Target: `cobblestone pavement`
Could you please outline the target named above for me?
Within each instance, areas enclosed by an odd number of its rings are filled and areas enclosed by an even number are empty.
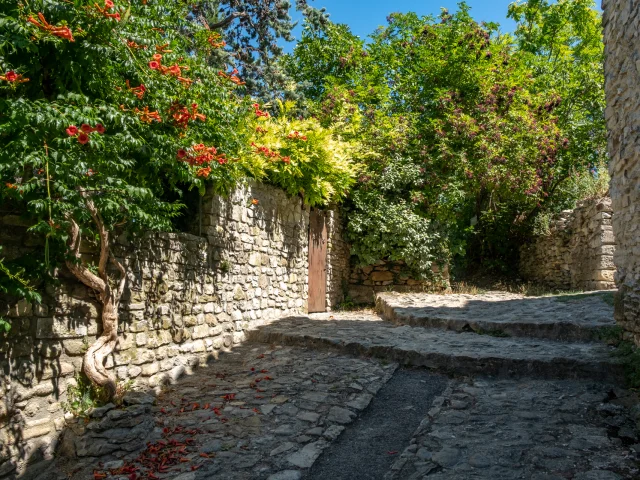
[[[151,447],[141,454],[133,454],[123,458],[109,456],[87,461],[84,469],[75,473],[75,478],[86,478],[90,471],[112,478],[128,479],[131,471],[146,478],[190,480],[197,479],[259,479],[282,480],[297,479],[342,432],[368,404],[397,368],[395,364],[297,348],[245,345],[223,355],[213,365],[199,369],[162,393],[152,410],[157,426],[149,440]],[[166,469],[159,468],[163,459],[169,458]]]
[[[287,344],[318,348],[332,348],[345,353],[372,355],[416,366],[424,366],[453,374],[493,374],[517,376],[530,375],[545,378],[563,377],[608,379],[620,373],[618,361],[611,356],[611,348],[604,344],[578,342],[570,343],[533,338],[501,338],[469,332],[458,333],[440,329],[393,325],[374,314],[364,312],[356,315],[331,315],[325,314],[283,319],[250,333],[248,338],[266,343]]]
[[[452,382],[448,389],[434,401],[433,407],[416,432],[411,442],[384,478],[388,480],[412,480],[426,478],[430,480],[468,479],[505,480],[519,479],[546,480],[607,480],[639,478],[636,450],[640,448],[634,422],[624,414],[624,405],[615,401],[612,386],[584,381],[516,381],[479,378],[468,382]]]
[[[75,439],[76,450],[93,457],[59,463],[35,479],[145,480],[170,479],[298,480],[317,477],[318,472],[331,471],[331,480],[479,479],[584,480],[639,479],[640,411],[637,397],[616,384],[618,363],[610,358],[611,348],[591,341],[556,342],[546,338],[496,337],[469,332],[460,333],[432,328],[393,325],[371,311],[282,319],[250,333],[248,342],[179,380],[157,396],[129,397],[126,409],[110,407],[94,412],[93,421],[84,427],[85,435]],[[422,391],[429,405],[408,422],[393,422],[406,406],[387,389],[396,387],[398,396],[413,404]],[[423,377],[397,373],[399,362],[453,375],[445,378],[422,370]],[[373,448],[388,457],[371,468],[358,468],[367,456],[360,453]],[[389,421],[388,438],[376,420]],[[332,463],[345,465],[345,469],[328,468]],[[580,299],[573,312],[583,312]],[[392,429],[404,429],[402,436]]]

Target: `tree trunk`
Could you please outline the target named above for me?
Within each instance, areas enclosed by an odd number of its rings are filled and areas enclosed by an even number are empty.
[[[109,232],[104,228],[104,223],[91,198],[81,191],[86,206],[92,216],[100,237],[100,257],[98,265],[98,276],[90,271],[81,261],[79,251],[81,240],[80,228],[74,220],[70,218],[70,235],[68,245],[76,261],[67,260],[66,264],[70,271],[84,284],[98,293],[98,298],[102,305],[102,333],[95,343],[89,347],[84,357],[83,369],[88,378],[95,384],[105,389],[111,399],[115,394],[117,385],[114,377],[108,373],[104,365],[107,358],[114,350],[117,343],[118,317],[118,307],[124,289],[126,278],[126,273],[124,268],[113,256],[110,251]],[[116,288],[111,288],[107,272],[107,261],[114,263],[120,274],[120,280]]]
[[[117,336],[118,320],[117,303],[111,294],[107,299],[103,300],[102,319],[102,324],[103,330],[101,335],[85,354],[83,368],[84,372],[93,383],[102,387],[108,392],[110,399],[116,394],[116,382],[113,376],[108,373],[104,365],[107,358],[114,350],[118,340]]]

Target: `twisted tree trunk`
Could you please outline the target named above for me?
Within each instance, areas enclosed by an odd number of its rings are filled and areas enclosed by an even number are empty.
[[[102,333],[95,343],[89,347],[84,357],[83,369],[88,378],[95,384],[104,388],[108,393],[110,398],[116,394],[116,382],[113,376],[108,373],[104,365],[107,358],[113,351],[117,343],[118,315],[119,303],[123,292],[126,279],[125,269],[113,256],[110,251],[110,236],[104,225],[102,218],[91,198],[84,191],[80,192],[96,226],[100,237],[100,257],[98,265],[98,275],[94,274],[82,262],[79,251],[81,242],[81,235],[79,226],[73,219],[69,219],[71,224],[68,245],[75,260],[66,262],[67,267],[79,280],[98,294],[98,298],[102,305]],[[121,275],[117,287],[111,288],[107,271],[107,265],[109,261],[115,265]]]

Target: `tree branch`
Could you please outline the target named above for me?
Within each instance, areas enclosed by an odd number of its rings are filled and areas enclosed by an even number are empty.
[[[80,263],[80,256],[79,252],[80,244],[80,230],[78,225],[73,218],[68,218],[71,224],[68,244],[74,257],[79,262],[73,262],[67,259],[66,264],[70,271],[83,283],[90,288],[98,292],[101,296],[105,295],[107,288],[107,283],[101,278],[97,276]]]
[[[209,28],[212,29],[222,28],[227,26],[237,18],[244,18],[248,17],[248,14],[244,12],[235,12],[230,15],[224,19],[214,24],[209,25]]]
[[[97,227],[100,239],[100,257],[98,267],[98,273],[100,277],[105,283],[108,282],[106,268],[109,257],[110,248],[109,247],[109,232],[105,229],[103,220],[93,201],[84,190],[79,190],[80,194],[83,198],[86,206],[89,211],[96,226]]]

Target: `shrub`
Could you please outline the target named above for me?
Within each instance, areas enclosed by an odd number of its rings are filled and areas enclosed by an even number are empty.
[[[325,205],[343,200],[354,183],[358,168],[352,159],[355,152],[355,145],[342,139],[336,132],[336,128],[322,127],[316,119],[288,119],[285,105],[280,104],[281,115],[276,118],[261,110],[259,104],[254,104],[255,118],[252,126],[253,130],[250,159],[255,171],[260,171],[267,181],[283,189],[289,194],[301,196],[307,204],[314,206]]]

